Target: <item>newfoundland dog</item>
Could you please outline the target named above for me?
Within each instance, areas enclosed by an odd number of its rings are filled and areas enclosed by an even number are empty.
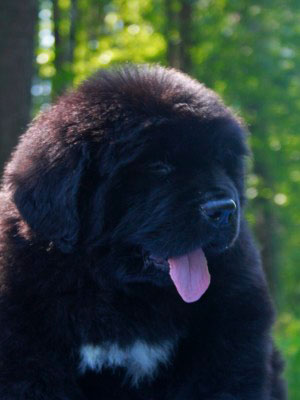
[[[37,118],[22,137],[4,172],[0,202],[0,400],[281,400],[286,397],[281,377],[281,363],[270,336],[274,313],[259,257],[243,216],[244,196],[244,160],[247,153],[243,125],[212,91],[180,72],[156,66],[131,66],[113,70],[101,71]]]

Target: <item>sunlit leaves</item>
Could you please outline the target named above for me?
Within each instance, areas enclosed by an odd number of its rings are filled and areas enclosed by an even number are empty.
[[[289,385],[288,384],[289,392],[289,399],[297,400],[299,395],[299,387],[300,365],[300,320],[294,316],[292,312],[284,312],[278,320],[276,328],[277,338],[277,342],[278,346],[282,349],[286,362],[286,366],[285,375],[287,377]],[[299,301],[300,299],[300,284],[298,284],[297,292]]]

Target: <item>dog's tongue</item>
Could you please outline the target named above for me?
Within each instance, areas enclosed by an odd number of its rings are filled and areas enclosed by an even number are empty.
[[[184,301],[189,303],[197,301],[205,292],[209,286],[210,282],[210,275],[208,270],[207,263],[203,250],[200,248],[192,252],[177,258],[169,258],[168,260],[170,267],[170,275],[175,285],[178,292]]]

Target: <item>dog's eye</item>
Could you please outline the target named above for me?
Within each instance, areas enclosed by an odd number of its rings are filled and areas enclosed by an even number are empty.
[[[169,164],[164,162],[159,161],[150,164],[149,168],[151,172],[158,175],[163,176],[169,175],[174,169],[174,167],[173,166]]]

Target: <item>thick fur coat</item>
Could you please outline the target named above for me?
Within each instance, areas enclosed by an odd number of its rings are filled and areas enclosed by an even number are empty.
[[[259,256],[244,219],[244,160],[248,153],[242,124],[212,91],[180,72],[155,66],[133,66],[111,71],[101,71],[36,119],[22,137],[4,172],[0,201],[0,400],[285,400],[285,389],[280,377],[281,363],[272,343],[271,332],[274,314]]]

